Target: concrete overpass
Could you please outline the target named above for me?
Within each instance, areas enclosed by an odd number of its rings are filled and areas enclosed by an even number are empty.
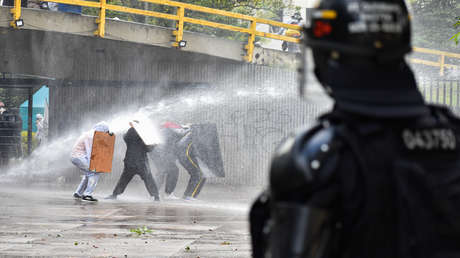
[[[182,64],[182,68],[176,67],[177,71],[175,78],[180,80],[191,81],[190,73],[182,70],[195,62],[202,64],[200,68],[209,64],[213,67],[218,63],[236,64],[243,62],[244,51],[242,42],[227,40],[199,34],[185,32],[184,37],[187,41],[187,47],[179,51],[171,48],[171,29],[136,23],[117,20],[107,19],[104,39],[96,38],[93,33],[97,28],[93,17],[46,11],[38,9],[22,9],[22,16],[25,26],[19,30],[10,30],[8,18],[0,21],[0,38],[3,47],[0,53],[2,71],[26,74],[34,74],[54,78],[63,78],[71,80],[135,80],[139,81],[158,80],[162,73],[161,68],[155,69],[159,63]],[[254,63],[268,65],[283,65],[291,63],[294,58],[288,54],[277,51],[264,50],[259,48],[254,53]],[[10,8],[0,7],[0,17],[9,17]]]

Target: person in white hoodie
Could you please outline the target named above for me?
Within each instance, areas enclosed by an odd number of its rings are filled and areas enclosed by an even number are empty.
[[[109,132],[109,127],[107,123],[102,121],[96,124],[93,129],[81,135],[77,141],[72,149],[71,156],[71,162],[82,171],[83,171],[84,175],[82,179],[73,196],[76,198],[80,198],[87,201],[98,201],[92,195],[99,179],[100,173],[91,171],[89,169],[92,147],[93,137],[95,131],[104,132]]]

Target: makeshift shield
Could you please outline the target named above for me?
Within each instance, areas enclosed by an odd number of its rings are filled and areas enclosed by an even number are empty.
[[[115,134],[111,133],[100,132],[96,131],[93,138],[92,150],[91,154],[90,165],[90,170],[97,172],[103,172],[110,173],[112,170],[112,163],[114,151],[115,139]]]
[[[225,177],[223,162],[218,136],[217,128],[215,124],[193,124],[191,127],[192,140],[197,156],[198,165],[205,176],[206,177]]]
[[[140,138],[141,138],[145,145],[150,146],[156,145],[160,143],[160,134],[158,128],[153,125],[153,124],[146,121],[142,121],[139,123],[133,122],[131,123],[138,134]]]

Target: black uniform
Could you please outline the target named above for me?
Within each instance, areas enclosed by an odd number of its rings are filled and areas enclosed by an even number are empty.
[[[336,102],[333,110],[320,118],[318,125],[286,140],[275,153],[270,172],[270,188],[255,201],[250,213],[251,229],[254,257],[287,258],[327,258],[421,258],[460,257],[460,121],[448,109],[426,104],[418,89],[412,72],[404,60],[404,54],[410,51],[410,27],[407,10],[402,0],[323,0],[312,14],[311,27],[305,30],[306,45],[312,48],[316,76]],[[374,25],[375,20],[382,21],[384,16],[385,26]]]
[[[116,196],[124,192],[125,188],[131,180],[136,174],[140,176],[144,182],[146,187],[148,191],[151,196],[158,200],[159,199],[159,195],[157,187],[150,170],[147,159],[147,152],[150,152],[152,149],[146,146],[135,130],[135,129],[131,127],[124,136],[123,138],[126,143],[127,148],[124,160],[124,169],[120,178],[113,192],[113,196]]]

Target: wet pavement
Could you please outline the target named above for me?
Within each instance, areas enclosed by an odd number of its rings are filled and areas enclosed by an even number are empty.
[[[220,202],[212,201],[213,191],[209,190],[208,198],[196,201],[170,200],[155,202],[143,196],[128,194],[114,201],[101,199],[97,202],[89,202],[73,199],[71,190],[58,190],[22,188],[0,185],[0,257],[30,256],[35,257],[192,257],[220,257],[251,257],[250,240],[248,231],[247,214],[250,201],[243,198],[220,198]]]

